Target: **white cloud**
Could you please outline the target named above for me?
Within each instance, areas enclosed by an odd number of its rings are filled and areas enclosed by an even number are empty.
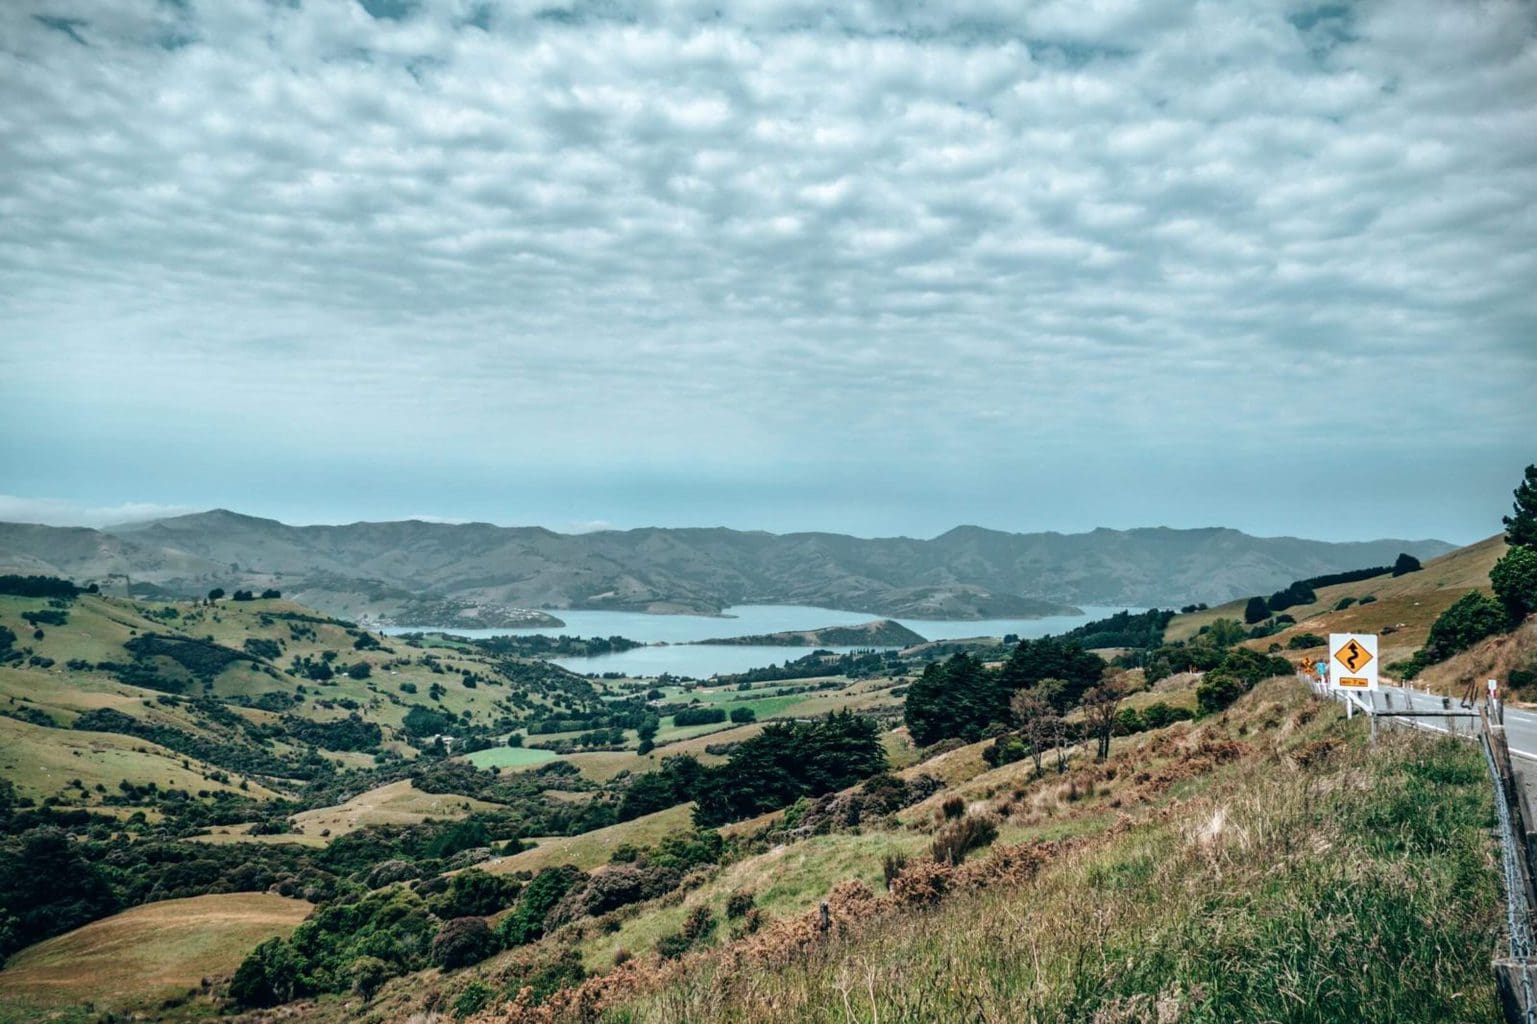
[[[145,502],[128,502],[111,506],[98,506],[63,499],[29,498],[0,494],[0,522],[37,523],[58,526],[77,526],[98,527],[138,522],[193,512],[194,508]]]
[[[61,412],[82,466],[131,435],[141,459],[188,460],[223,483],[268,455],[295,465],[388,455],[421,466],[447,450],[476,449],[490,464],[614,474],[652,464],[785,466],[815,450],[860,449],[871,463],[951,463],[976,451],[1051,443],[1154,453],[1199,435],[1257,457],[1273,451],[1278,424],[1296,444],[1499,443],[1508,451],[1537,427],[1530,391],[1537,374],[1537,54],[1531,5],[1357,4],[1349,15],[1264,3],[1095,2],[1024,6],[976,1],[916,12],[878,3],[564,5],[425,3],[376,18],[355,2],[49,2],[0,7],[0,399],[7,431],[25,431]],[[30,465],[32,486],[66,491],[64,475]]]

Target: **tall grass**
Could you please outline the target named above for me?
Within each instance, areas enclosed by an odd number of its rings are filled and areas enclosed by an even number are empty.
[[[1375,752],[1342,743],[1304,769],[1277,756],[1246,763],[1201,795],[1099,840],[1069,844],[1031,882],[952,893],[930,910],[876,903],[872,916],[835,931],[786,964],[703,956],[660,988],[623,997],[592,1018],[616,1024],[797,1021],[914,1024],[951,1021],[1125,1024],[1195,1022],[1483,1022],[1499,1019],[1489,962],[1499,931],[1501,899],[1491,853],[1489,795],[1477,749],[1450,741],[1391,735]]]

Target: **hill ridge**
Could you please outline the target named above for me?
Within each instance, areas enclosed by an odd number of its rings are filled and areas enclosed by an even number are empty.
[[[807,604],[915,619],[1018,618],[1069,613],[1080,605],[1143,607],[1199,600],[1213,603],[1274,589],[1298,578],[1392,561],[1401,550],[1424,559],[1453,549],[1443,542],[1388,539],[1351,542],[1255,537],[1228,527],[1097,529],[1086,533],[1012,533],[965,524],[930,539],[857,537],[829,532],[775,533],[724,528],[645,528],[566,535],[543,527],[432,523],[419,520],[299,526],[219,509],[100,530],[0,523],[0,571],[52,572],[88,580],[121,575],[189,597],[215,586],[276,586],[325,611],[360,618],[384,618],[408,600],[456,601],[468,606],[714,613],[737,603]]]

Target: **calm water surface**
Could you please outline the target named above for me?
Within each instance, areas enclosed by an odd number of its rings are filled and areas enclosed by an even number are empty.
[[[864,623],[882,617],[871,613],[788,605],[751,605],[728,608],[723,616],[683,615],[656,615],[623,611],[557,610],[550,612],[566,622],[565,628],[452,630],[457,635],[479,638],[501,635],[562,634],[577,636],[622,636],[645,644],[667,644],[590,658],[553,659],[559,664],[578,673],[618,672],[634,676],[655,676],[663,673],[701,678],[782,663],[808,654],[814,648],[689,646],[693,641]],[[1083,606],[1083,614],[1032,619],[942,620],[896,619],[903,625],[930,640],[1012,635],[1031,638],[1058,633],[1122,610],[1118,607]],[[437,628],[422,626],[389,628],[391,634]]]

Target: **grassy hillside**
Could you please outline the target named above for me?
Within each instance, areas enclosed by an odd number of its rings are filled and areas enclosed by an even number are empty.
[[[1503,536],[1495,536],[1425,562],[1422,570],[1397,577],[1387,574],[1361,581],[1318,588],[1316,602],[1285,609],[1298,622],[1268,637],[1244,642],[1248,646],[1261,651],[1278,642],[1285,649],[1293,637],[1307,633],[1326,635],[1330,632],[1367,632],[1380,634],[1380,652],[1384,665],[1409,657],[1423,645],[1434,620],[1459,598],[1472,591],[1490,593],[1489,570],[1507,549]],[[1166,629],[1166,640],[1189,640],[1220,617],[1243,622],[1246,598],[1198,612],[1176,616]],[[1346,600],[1350,606],[1337,609]]]
[[[160,1011],[162,1002],[201,992],[202,979],[231,973],[250,949],[268,938],[288,934],[313,909],[307,902],[266,894],[242,893],[213,895],[148,904],[93,923],[34,946],[12,959],[0,973],[0,1020],[43,1019],[48,1009],[64,1006],[89,1006],[96,1011],[121,1012],[136,1010]]]
[[[588,680],[454,637],[382,637],[282,600],[192,605],[82,595],[69,601],[0,598],[0,620],[17,637],[0,677],[0,889],[29,935],[61,934],[13,955],[29,971],[53,944],[187,897],[211,900],[196,919],[236,955],[207,968],[208,993],[154,1011],[169,1022],[195,1020],[217,1007],[301,1021],[403,1020],[420,1011],[470,1017],[528,989],[529,1019],[630,1021],[816,1019],[825,1009],[852,1020],[985,1019],[1024,998],[1040,1020],[1151,1020],[1160,1000],[1196,1021],[1275,1012],[1277,986],[1248,968],[1201,973],[1207,959],[1293,964],[1291,985],[1370,1019],[1470,1019],[1405,1015],[1393,1001],[1373,1004],[1339,942],[1379,949],[1406,921],[1435,921],[1403,954],[1423,979],[1414,1004],[1444,1013],[1483,1005],[1488,982],[1448,949],[1491,948],[1494,913],[1476,758],[1407,742],[1372,756],[1360,729],[1292,682],[1246,683],[1214,711],[1198,698],[1199,673],[1175,673],[1146,688],[1142,669],[1112,671],[1129,714],[1158,705],[1202,717],[1159,727],[1134,716],[1099,763],[1090,745],[1070,749],[1065,772],[1002,757],[992,740],[916,749],[902,721],[903,696],[923,662],[895,660],[874,676],[694,681]],[[294,938],[259,952],[237,904],[217,902],[230,889],[320,905]],[[1428,600],[1471,579],[1479,556],[1462,554],[1395,581],[1369,609]],[[182,971],[187,943],[172,929],[141,934],[135,956]],[[860,772],[758,803],[754,787],[780,786],[810,765],[825,773],[863,758]],[[477,918],[496,931],[464,961],[440,960],[434,938],[471,928]],[[27,1015],[78,1011],[79,989],[29,988]],[[122,981],[122,1003],[145,1006],[168,998],[157,969],[143,969],[144,985]],[[903,989],[902,965],[955,981],[948,994]],[[1324,906],[1321,893],[1371,894],[1386,880],[1392,899]],[[970,830],[975,848],[941,864],[935,851]],[[805,917],[826,899],[835,917],[827,938]],[[603,1014],[565,1014],[566,999],[586,999]],[[1429,866],[1426,885],[1403,881],[1411,861]],[[865,980],[863,1002],[846,991],[852,964]],[[1329,935],[1316,951],[1295,939],[1297,929]],[[693,799],[704,819],[735,823],[696,830]],[[733,709],[752,709],[759,721],[733,725]],[[1069,730],[1086,726],[1081,707],[1066,715]],[[1393,840],[1373,846],[1368,821]],[[1084,961],[1098,949],[1121,967]],[[976,959],[976,933],[996,954]],[[817,717],[851,709],[871,719]],[[1409,793],[1422,820],[1404,821]]]
[[[1079,764],[1068,776],[1030,780],[1021,768],[963,785],[974,812],[989,810],[1005,824],[995,849],[953,869],[922,863],[942,813],[926,803],[903,813],[897,826],[817,837],[735,863],[676,905],[661,905],[573,934],[587,962],[610,973],[538,1010],[487,1013],[486,1020],[720,1021],[1229,1020],[1487,1021],[1498,1016],[1487,960],[1499,931],[1502,905],[1485,830],[1491,819],[1486,780],[1476,748],[1399,735],[1372,751],[1332,707],[1315,705],[1293,684],[1272,683],[1248,696],[1225,718],[1130,740],[1104,765]],[[677,929],[700,906],[723,922],[700,950],[671,961],[644,954],[611,969],[618,948],[637,952]],[[746,887],[777,922],[732,941],[723,914],[727,893]],[[913,859],[890,893],[883,892],[881,861],[898,852]],[[821,938],[813,908],[823,898],[832,904],[832,932]]]

